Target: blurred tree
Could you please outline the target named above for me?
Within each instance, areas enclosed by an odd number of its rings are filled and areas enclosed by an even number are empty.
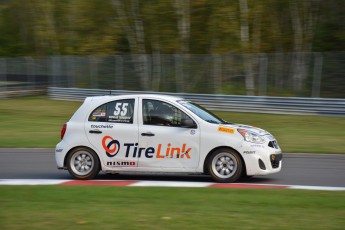
[[[6,56],[16,56],[33,55],[35,46],[32,34],[32,23],[31,16],[27,10],[28,2],[9,1],[5,1],[0,3],[0,14],[1,18],[0,23],[0,40],[2,41],[0,44],[0,49],[1,55]]]
[[[55,12],[54,12],[56,8],[54,0],[41,1],[29,0],[26,2],[31,6],[27,8],[31,17],[33,31],[33,35],[35,46],[35,50],[37,55],[43,55],[50,54],[57,55],[61,53],[59,44],[58,39],[58,33],[56,27]]]
[[[109,54],[120,53],[123,49],[121,46],[123,35],[121,29],[116,20],[114,20],[115,11],[112,6],[110,1],[104,1],[90,0],[86,1],[80,0],[72,0],[68,1],[59,1],[59,24],[61,36],[61,41],[65,49],[65,54]]]
[[[190,36],[190,0],[175,0],[174,4],[176,12],[177,18],[178,29],[180,38],[180,49],[179,53],[184,54],[188,54],[190,49],[189,50]]]
[[[0,5],[0,51],[2,55],[16,56],[29,55],[72,54],[111,54],[116,53],[141,54],[154,52],[183,54],[240,52],[253,53],[259,52],[326,51],[345,50],[344,18],[345,2],[341,0],[322,1],[318,0],[272,0],[258,1],[254,0],[222,1],[200,0],[166,0],[162,1],[154,0],[106,0],[102,1],[92,0],[1,0]]]
[[[345,49],[345,0],[332,0],[330,1],[320,1],[319,18],[318,22],[315,29],[315,33],[312,50],[314,51],[320,52],[329,51],[344,51]]]
[[[113,0],[113,5],[117,13],[118,20],[126,36],[129,46],[132,57],[135,63],[134,67],[138,76],[140,76],[140,80],[141,84],[143,90],[147,90],[150,88],[149,85],[150,80],[149,71],[149,61],[146,52],[145,34],[142,16],[141,15],[141,11],[142,7],[139,5],[139,1],[137,0],[124,1],[120,0]]]
[[[203,0],[87,0],[0,0],[0,55],[5,56],[83,55],[109,55],[118,54],[131,56],[136,75],[140,77],[140,83],[143,90],[154,88],[159,89],[162,72],[177,83],[173,90],[184,91],[184,87],[200,87],[191,80],[193,76],[200,74],[195,67],[197,63],[192,63],[190,54],[212,54],[212,73],[214,81],[222,82],[223,74],[221,68],[234,63],[222,60],[218,54],[241,53],[236,61],[237,66],[232,66],[246,85],[247,94],[252,95],[256,94],[260,72],[264,74],[264,69],[259,69],[265,58],[258,53],[275,53],[277,63],[289,62],[291,73],[283,74],[279,72],[280,66],[276,66],[275,85],[280,87],[287,86],[294,88],[297,93],[304,90],[312,64],[311,56],[304,55],[309,52],[345,51],[345,0],[267,0],[263,1],[251,0],[225,0],[221,1]],[[169,61],[174,63],[174,69],[162,70],[161,65],[165,60],[163,54],[174,54]],[[335,80],[341,80],[341,73],[334,76]],[[214,89],[219,90],[221,85],[213,85]],[[290,80],[284,79],[284,76],[292,76]],[[281,53],[293,52],[291,56]],[[206,84],[205,91],[210,87]]]

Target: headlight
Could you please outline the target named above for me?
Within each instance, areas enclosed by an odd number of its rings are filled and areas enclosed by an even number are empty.
[[[249,131],[244,129],[237,129],[239,133],[243,136],[245,141],[254,143],[259,144],[263,144],[265,142],[265,138],[254,132]]]

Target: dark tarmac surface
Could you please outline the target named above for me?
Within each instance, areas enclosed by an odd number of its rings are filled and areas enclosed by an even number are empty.
[[[284,154],[282,171],[278,173],[265,176],[256,176],[251,178],[243,179],[237,182],[261,184],[301,185],[318,186],[324,186],[345,187],[345,155],[327,154],[305,154],[291,153],[289,154]],[[0,149],[0,179],[73,179],[66,170],[57,170],[53,149]],[[213,182],[209,176],[201,175],[174,175],[170,174],[166,175],[138,174],[116,174],[114,175],[101,173],[96,179],[117,180],[132,180],[169,181],[184,181],[207,182]]]

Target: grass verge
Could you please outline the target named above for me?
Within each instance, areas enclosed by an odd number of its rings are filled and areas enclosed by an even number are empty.
[[[81,102],[57,101],[49,100],[45,97],[24,97],[10,99],[0,100],[0,119],[2,120],[0,132],[0,147],[44,147],[53,148],[59,141],[60,130],[63,124],[69,120],[69,119],[81,104]],[[216,112],[220,116],[229,121],[256,126],[265,129],[273,134],[278,140],[284,152],[306,152],[329,153],[345,153],[343,141],[345,138],[344,126],[345,128],[345,119],[342,117],[331,117],[288,115],[257,114],[251,113]]]
[[[340,201],[345,199],[345,192],[307,191],[269,189],[255,190],[204,188],[150,188],[128,187],[75,187],[53,186],[0,186],[0,229],[118,229],[247,229],[322,229],[342,229],[345,225],[345,203]]]
[[[8,99],[0,100],[0,106],[1,110],[0,117],[2,123],[0,131],[0,147],[17,147],[15,148],[29,147],[33,148],[46,147],[50,148],[55,146],[59,142],[61,129],[63,124],[68,121],[73,114],[81,104],[81,102],[59,101],[48,100],[46,97],[19,97]]]
[[[242,113],[218,112],[217,114],[226,120],[238,123],[249,124],[266,130],[275,136],[284,152],[321,153],[332,153],[345,154],[345,150],[343,142],[345,138],[345,133],[344,129],[345,125],[345,117],[316,116],[296,115],[257,114],[253,113]]]

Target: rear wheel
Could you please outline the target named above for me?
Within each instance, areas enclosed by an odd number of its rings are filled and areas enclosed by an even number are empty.
[[[217,150],[210,155],[208,162],[208,170],[213,179],[218,182],[227,183],[233,182],[239,179],[241,175],[242,171],[242,162],[237,152],[234,151],[229,149],[223,148]]]
[[[93,151],[87,148],[80,147],[75,149],[68,155],[67,162],[67,167],[70,174],[74,177],[78,179],[92,179],[99,173],[100,169],[100,165],[99,160],[97,154]]]

